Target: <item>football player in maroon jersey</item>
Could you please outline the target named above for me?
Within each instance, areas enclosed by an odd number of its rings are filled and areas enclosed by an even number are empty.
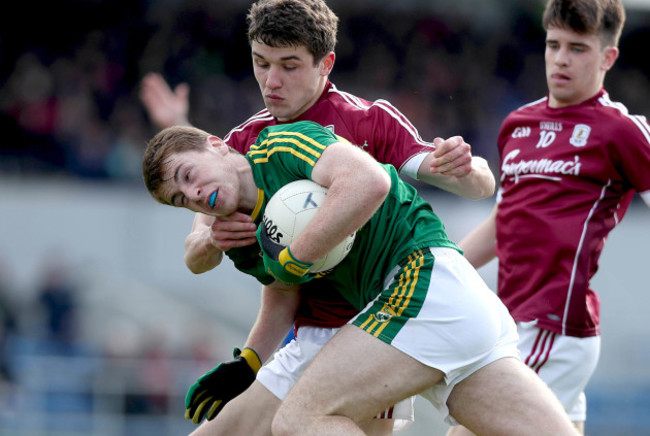
[[[608,234],[623,217],[634,193],[638,192],[650,206],[650,129],[644,117],[631,115],[621,103],[612,101],[603,86],[606,73],[614,65],[619,53],[618,42],[626,16],[620,0],[549,0],[543,16],[543,25],[546,30],[545,60],[548,95],[511,112],[502,124],[498,140],[501,162],[497,203],[491,215],[459,244],[472,264],[478,268],[496,256],[499,260],[498,293],[517,322],[522,357],[549,385],[561,401],[576,427],[584,433],[586,406],[584,389],[595,369],[600,353],[599,300],[589,281],[597,271],[599,258]],[[457,428],[453,435],[470,434]]]
[[[471,155],[471,147],[460,137],[424,141],[409,120],[386,100],[369,101],[339,90],[329,79],[335,60],[337,18],[322,0],[294,0],[272,1],[261,0],[255,3],[249,11],[249,37],[254,71],[266,107],[232,130],[224,138],[226,143],[244,154],[264,127],[303,120],[315,121],[355,144],[359,144],[379,161],[392,164],[402,173],[472,200],[491,196],[494,188],[493,176],[484,159]],[[263,287],[261,311],[242,352],[234,362],[256,368],[269,359],[293,324],[299,338],[278,353],[272,363],[261,369],[254,384],[255,377],[230,377],[228,389],[215,386],[225,367],[211,371],[188,394],[188,417],[197,423],[205,416],[217,419],[204,423],[194,434],[217,434],[235,428],[245,435],[270,434],[270,421],[281,400],[318,349],[339,328],[358,312],[338,294],[308,283],[304,289],[299,307],[286,307],[284,293],[270,286]],[[186,265],[196,274],[214,269],[222,251],[255,243],[255,226],[249,216],[237,213],[225,221],[197,213],[192,230],[186,240]],[[175,124],[188,124],[188,87],[183,84],[172,91],[159,74],[149,74],[142,82],[141,98],[152,119],[160,128]],[[381,416],[406,421],[412,420],[412,402],[386,412]],[[382,419],[369,422],[365,429],[373,434],[391,434],[392,423]],[[222,411],[225,403],[252,384],[251,388]],[[255,410],[256,418],[250,419],[250,410]]]

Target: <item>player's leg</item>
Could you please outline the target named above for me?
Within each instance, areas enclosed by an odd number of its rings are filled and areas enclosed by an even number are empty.
[[[284,399],[289,391],[309,364],[320,350],[332,337],[339,329],[333,328],[305,327],[298,328],[296,337],[275,354],[274,359],[262,368],[258,373],[257,380],[261,383],[280,400]],[[373,418],[361,424],[365,433],[370,436],[390,436],[394,431],[406,429],[414,420],[414,398],[408,398],[388,408]]]
[[[342,328],[323,348],[284,400],[273,422],[273,434],[277,436],[294,435],[308,436],[313,435],[325,436],[330,435],[363,436],[364,432],[359,428],[359,423],[366,421],[382,410],[402,399],[410,396],[442,379],[443,373],[423,364],[355,326],[347,325]]]
[[[273,421],[274,436],[347,435],[364,435],[357,424],[392,402],[433,385],[443,379],[443,373],[420,363],[392,347],[354,327],[347,326],[326,346],[286,398]],[[512,358],[500,359],[477,371],[454,388],[447,403],[450,411],[458,421],[482,435],[518,435],[543,436],[577,435],[559,402],[538,377],[519,360]],[[342,355],[350,358],[341,359]]]
[[[453,425],[455,426],[451,426],[446,434],[446,436],[475,436],[475,434],[468,430],[468,429],[461,425]]]
[[[563,335],[538,328],[534,322],[519,322],[517,326],[519,337],[518,347],[521,351],[522,360],[537,373],[556,395],[564,407],[570,418],[582,434],[584,434],[584,423],[586,419],[587,405],[584,389],[596,368],[600,353],[601,337],[597,336],[582,338]]]
[[[578,435],[557,398],[541,379],[520,360],[513,358],[504,358],[493,362],[477,371],[456,385],[452,391],[447,402],[450,413],[455,419],[476,434],[485,435],[493,434],[524,435]]]
[[[476,436],[475,434],[463,426],[459,425],[454,426],[450,427],[446,435],[447,436]],[[577,423],[573,421],[573,423],[579,434],[584,435],[584,422]]]
[[[323,343],[333,335],[334,329],[301,328],[303,339],[294,343],[277,353],[274,360],[260,371],[258,378],[247,390],[229,402],[213,420],[204,422],[189,436],[218,436],[222,435],[263,436],[271,436],[271,422],[281,402],[279,396],[284,397],[309,361],[301,362],[301,359],[312,358]],[[391,436],[396,419],[378,419],[372,418],[361,425],[368,436]],[[396,405],[394,415],[399,418],[402,425],[413,421],[413,403],[408,400]]]
[[[580,435],[584,435],[584,421],[577,422],[573,421],[573,423]]]
[[[584,394],[584,389],[594,370],[598,360],[600,348],[600,337],[576,338],[561,335],[537,328],[534,322],[517,323],[517,328],[519,335],[518,347],[521,352],[522,358],[542,379],[559,399],[574,425],[580,434],[584,434],[584,424],[586,416],[586,402]],[[452,426],[446,436],[473,436],[472,432],[461,426]]]
[[[256,380],[247,390],[229,402],[213,420],[204,422],[189,436],[271,436],[271,424],[273,417],[282,402],[260,383]]]
[[[389,408],[384,410],[373,418],[360,424],[361,429],[369,436],[380,436],[384,435],[389,436],[393,434],[399,434],[405,431],[414,421],[414,409],[415,395],[408,398],[397,403]]]
[[[576,434],[555,398],[538,389],[544,384],[533,374],[531,385],[530,372],[518,358],[516,328],[506,309],[461,255],[450,249],[432,249],[430,253],[420,251],[413,254],[395,274],[395,280],[352,322],[364,330],[355,330],[346,325],[322,350],[282,404],[273,422],[274,431],[279,435],[316,434],[361,435],[357,423],[399,398],[421,391],[446,416],[448,395],[455,390],[458,398],[466,398],[467,404],[451,403],[464,422],[488,435],[512,435],[513,423],[518,426],[527,419],[509,420],[513,410],[498,407],[494,397],[507,397],[509,387],[517,395],[531,387],[546,416],[546,422],[551,428],[547,434],[529,423],[523,423],[521,435],[572,435]],[[461,383],[478,391],[474,398],[460,387]],[[489,413],[479,413],[489,400]],[[505,387],[499,384],[500,377],[505,379]]]
[[[394,419],[374,419],[374,418],[364,422],[359,425],[364,434],[370,436],[391,436],[393,433],[394,423]]]
[[[441,298],[429,298],[429,286],[432,282],[445,283],[444,277],[433,279],[434,254],[426,250],[413,253],[387,277],[386,286],[379,296],[365,308],[352,323],[363,330],[356,331],[347,325],[324,347],[285,401],[274,421],[277,430],[289,433],[312,424],[316,427],[314,433],[325,431],[324,426],[331,426],[342,434],[360,434],[355,423],[367,419],[365,415],[381,408],[401,395],[411,395],[442,380],[443,374],[430,362],[439,361],[452,366],[457,363],[447,356],[479,344],[489,351],[497,336],[492,329],[483,328],[476,334],[469,332],[467,338],[459,333],[459,324],[466,324],[473,316],[441,296],[443,292],[431,292]],[[465,295],[456,295],[455,289],[446,289],[445,293],[470,302],[475,300]],[[480,319],[487,312],[479,300],[474,304]],[[301,385],[309,402],[300,402]],[[351,338],[349,344],[343,338]],[[418,360],[427,361],[427,366]],[[307,410],[299,411],[305,405]]]

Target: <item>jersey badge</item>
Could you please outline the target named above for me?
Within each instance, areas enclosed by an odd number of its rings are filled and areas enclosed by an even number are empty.
[[[381,311],[379,311],[374,314],[373,315],[376,321],[380,323],[384,323],[389,321],[392,317],[396,315],[396,314],[392,308],[388,304],[384,304]]]
[[[584,147],[586,144],[591,131],[591,127],[587,125],[583,124],[577,124],[574,128],[572,135],[569,141],[572,146],[579,147]]]

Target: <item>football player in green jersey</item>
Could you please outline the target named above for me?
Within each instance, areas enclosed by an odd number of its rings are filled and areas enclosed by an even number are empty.
[[[143,161],[143,175],[148,191],[159,202],[214,216],[225,216],[237,211],[249,214],[259,224],[267,201],[283,184],[307,178],[328,188],[328,195],[308,227],[287,247],[275,246],[261,225],[256,233],[260,244],[226,252],[238,268],[266,283],[281,283],[289,298],[297,297],[298,284],[316,282],[338,292],[357,308],[360,313],[334,335],[312,362],[289,393],[273,420],[273,434],[282,435],[364,434],[358,425],[401,399],[418,393],[429,400],[451,424],[459,423],[479,434],[511,435],[514,427],[523,435],[577,435],[557,398],[518,357],[516,326],[505,307],[449,239],[430,205],[418,196],[416,190],[399,178],[393,166],[379,164],[368,154],[315,123],[306,121],[264,128],[250,152],[242,156],[216,137],[193,127],[171,127],[160,132],[149,143]],[[342,262],[326,274],[310,274],[309,267],[353,231],[358,231],[352,251]]]

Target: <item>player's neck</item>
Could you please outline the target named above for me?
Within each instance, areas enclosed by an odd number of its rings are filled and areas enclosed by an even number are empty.
[[[240,200],[238,210],[245,213],[251,213],[256,207],[259,200],[259,190],[255,183],[250,165],[246,160],[246,165],[238,168],[238,172],[240,181]]]

